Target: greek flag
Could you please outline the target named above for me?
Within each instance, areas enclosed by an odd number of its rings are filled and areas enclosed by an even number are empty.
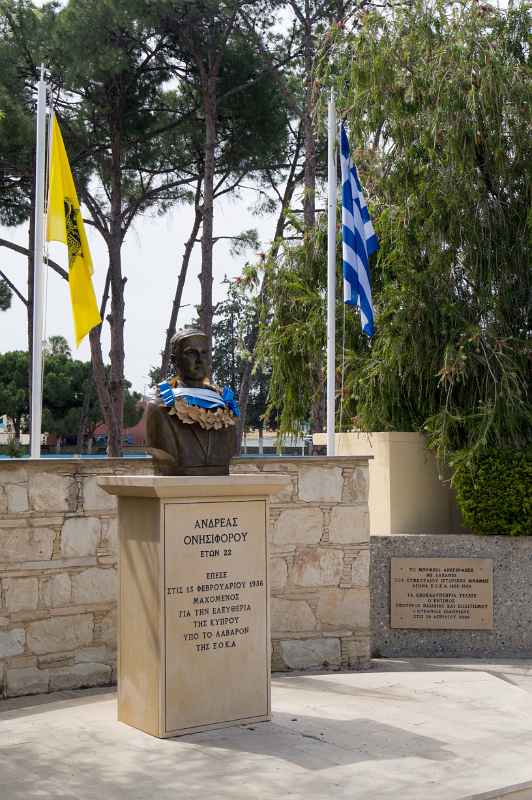
[[[344,289],[344,303],[360,307],[362,331],[371,337],[374,332],[374,317],[371,293],[369,262],[369,256],[379,248],[378,240],[373,228],[356,170],[351,158],[347,136],[343,123],[340,130],[340,151],[342,186],[342,246]]]

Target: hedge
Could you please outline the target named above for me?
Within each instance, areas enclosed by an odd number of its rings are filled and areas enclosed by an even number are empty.
[[[475,533],[483,535],[507,535],[511,536],[532,535],[532,448],[520,451],[512,450],[487,450],[473,462],[460,465],[454,475],[453,484],[456,491],[457,500],[465,524]]]

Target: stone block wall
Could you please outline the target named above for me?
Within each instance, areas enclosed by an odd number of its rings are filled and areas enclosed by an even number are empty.
[[[232,467],[235,472],[276,471],[291,475],[291,485],[272,499],[270,510],[270,549],[272,666],[273,671],[314,668],[360,668],[369,662],[369,555],[368,458],[347,457],[333,458],[308,457],[289,459],[240,460]]]
[[[117,570],[118,549],[115,499],[97,487],[100,474],[151,474],[151,462],[147,459],[0,461],[0,696],[13,696],[112,683],[115,679]],[[368,463],[366,458],[237,459],[234,464],[234,472],[274,471],[290,474],[292,484],[273,499],[271,509],[270,546],[272,633],[272,669],[279,670],[331,667],[359,667],[369,660],[369,583]]]
[[[74,459],[39,462],[0,461],[0,567],[1,589],[0,618],[0,681],[4,697],[111,683],[114,679],[116,656],[117,534],[116,520],[116,501],[97,486],[98,474],[131,472],[130,464],[135,463],[134,471],[151,472],[149,462],[126,462],[119,459],[91,462]]]

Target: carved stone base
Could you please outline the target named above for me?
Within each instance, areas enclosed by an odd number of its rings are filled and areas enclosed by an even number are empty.
[[[146,476],[101,478],[100,484],[106,491],[119,496],[120,573],[119,626],[118,719],[155,736],[168,737],[225,726],[270,719],[270,635],[267,537],[269,496],[283,488],[288,479],[281,475],[241,475],[233,476],[178,477]]]

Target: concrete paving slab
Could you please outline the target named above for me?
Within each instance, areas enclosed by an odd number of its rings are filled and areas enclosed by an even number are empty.
[[[532,692],[532,659],[490,659],[488,663],[485,659],[437,658],[386,658],[386,659],[372,659],[372,669],[376,671],[390,671],[394,672],[403,671],[417,671],[448,670],[453,672],[470,671],[483,671],[508,682]]]
[[[0,797],[4,800],[170,800],[237,800],[287,798],[291,800],[414,800],[496,800],[528,800],[532,786],[532,692],[493,673],[494,664],[484,664],[484,669],[440,663],[440,667],[401,660],[397,665],[377,663],[371,672],[274,675],[272,681],[273,721],[161,741],[117,722],[114,692],[64,692],[42,698],[25,698],[0,704]],[[532,667],[532,661],[497,666],[524,678]]]

